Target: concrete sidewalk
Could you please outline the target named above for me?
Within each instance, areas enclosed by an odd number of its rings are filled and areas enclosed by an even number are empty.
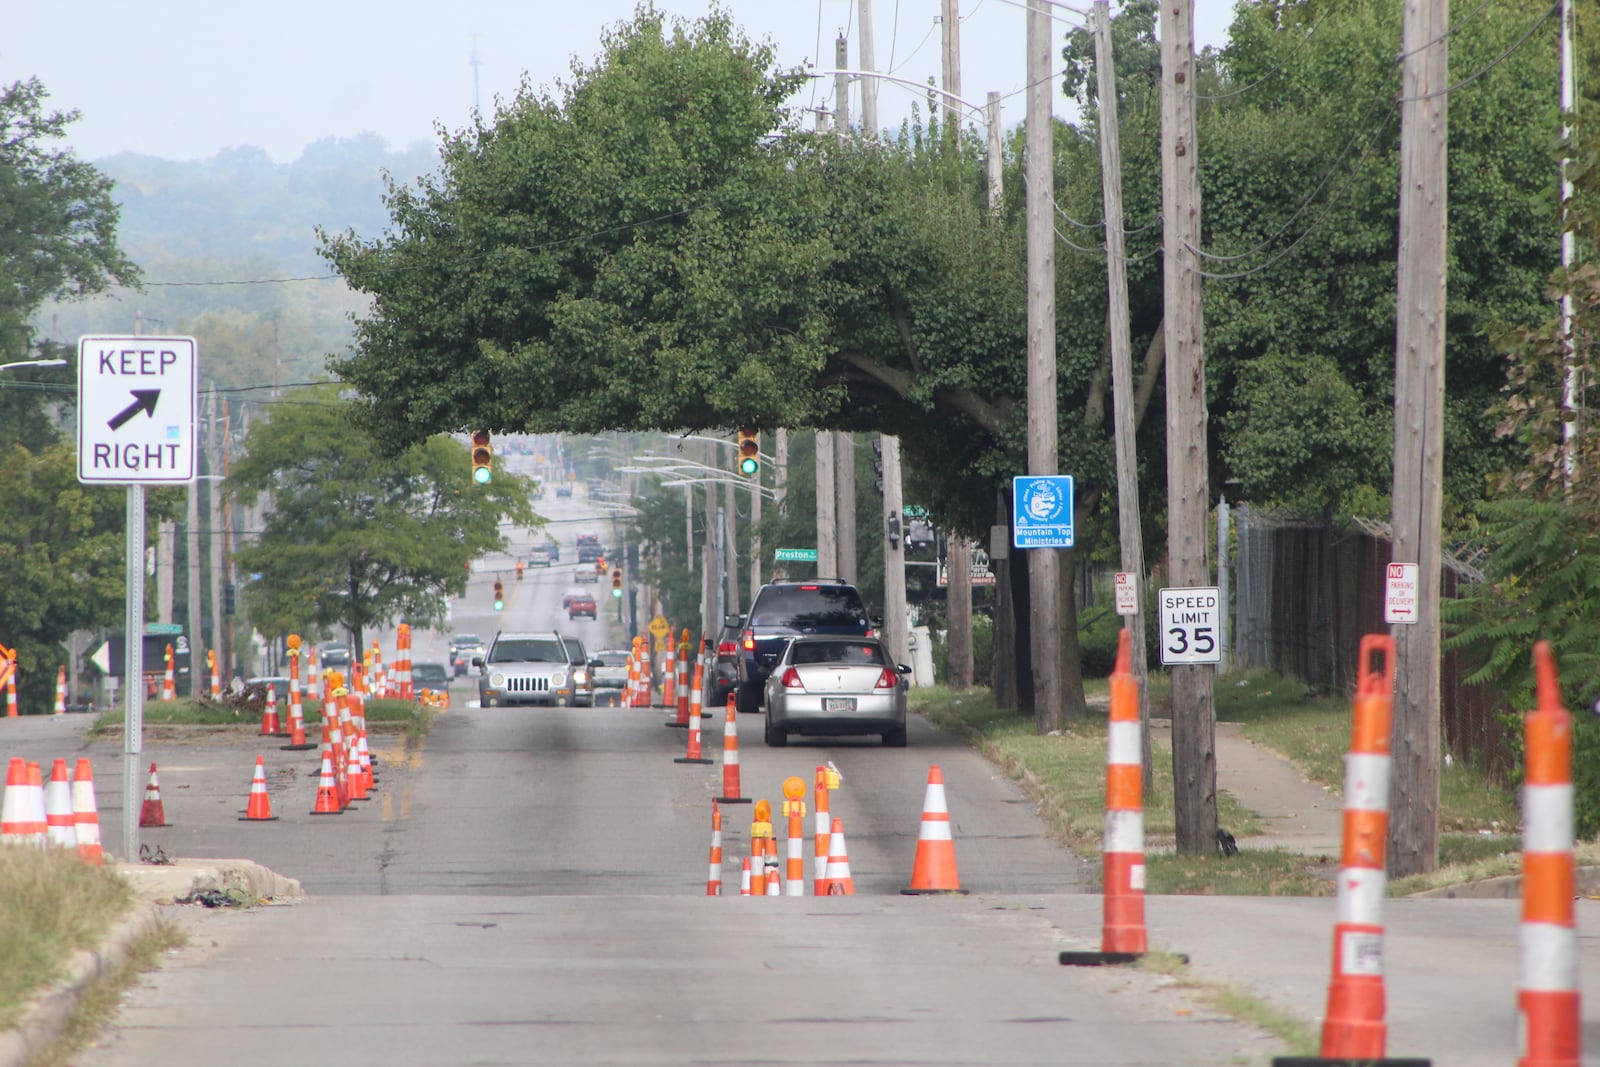
[[[1215,740],[1218,787],[1257,815],[1264,825],[1265,833],[1237,840],[1240,848],[1279,849],[1339,859],[1342,838],[1343,806],[1338,792],[1308,780],[1293,763],[1245,737],[1240,723],[1217,722]],[[1151,718],[1152,740],[1171,746],[1171,720]]]

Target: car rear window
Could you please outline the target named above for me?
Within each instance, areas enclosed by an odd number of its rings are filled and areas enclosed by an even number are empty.
[[[845,627],[867,625],[866,613],[858,594],[852,586],[770,586],[762,592],[753,606],[748,626],[822,626]]]
[[[491,663],[527,661],[564,662],[568,659],[566,652],[560,641],[553,639],[512,639],[497,642],[488,659]]]
[[[800,642],[794,649],[793,662],[800,664],[825,664],[884,665],[886,661],[880,645],[856,642]]]

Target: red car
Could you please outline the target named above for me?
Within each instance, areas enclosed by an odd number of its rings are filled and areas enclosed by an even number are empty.
[[[592,619],[597,618],[597,605],[593,596],[588,594],[580,594],[571,597],[567,604],[569,620],[582,616],[586,616]]]

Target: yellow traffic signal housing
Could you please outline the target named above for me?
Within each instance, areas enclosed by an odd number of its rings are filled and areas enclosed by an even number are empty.
[[[503,610],[504,606],[503,583],[497,579],[494,583],[494,607],[496,611]]]
[[[473,479],[476,484],[482,485],[489,484],[492,479],[492,449],[489,431],[479,430],[472,434],[472,455]]]
[[[749,428],[739,428],[738,433],[738,468],[741,473],[748,476],[756,476],[760,471],[759,451],[759,432]]]
[[[621,598],[622,594],[622,575],[620,569],[614,569],[611,576],[612,580],[612,594],[614,598]]]

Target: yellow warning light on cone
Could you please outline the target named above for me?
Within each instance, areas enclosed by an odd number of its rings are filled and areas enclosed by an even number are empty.
[[[738,435],[739,472],[747,476],[758,475],[760,469],[759,454],[759,432],[749,428],[739,428]]]
[[[612,584],[612,597],[621,599],[622,595],[622,575],[620,569],[614,569],[611,576]]]
[[[472,451],[473,479],[476,484],[482,485],[489,484],[492,479],[492,470],[491,466],[492,454],[490,435],[488,431],[480,430],[474,432],[472,438]]]

